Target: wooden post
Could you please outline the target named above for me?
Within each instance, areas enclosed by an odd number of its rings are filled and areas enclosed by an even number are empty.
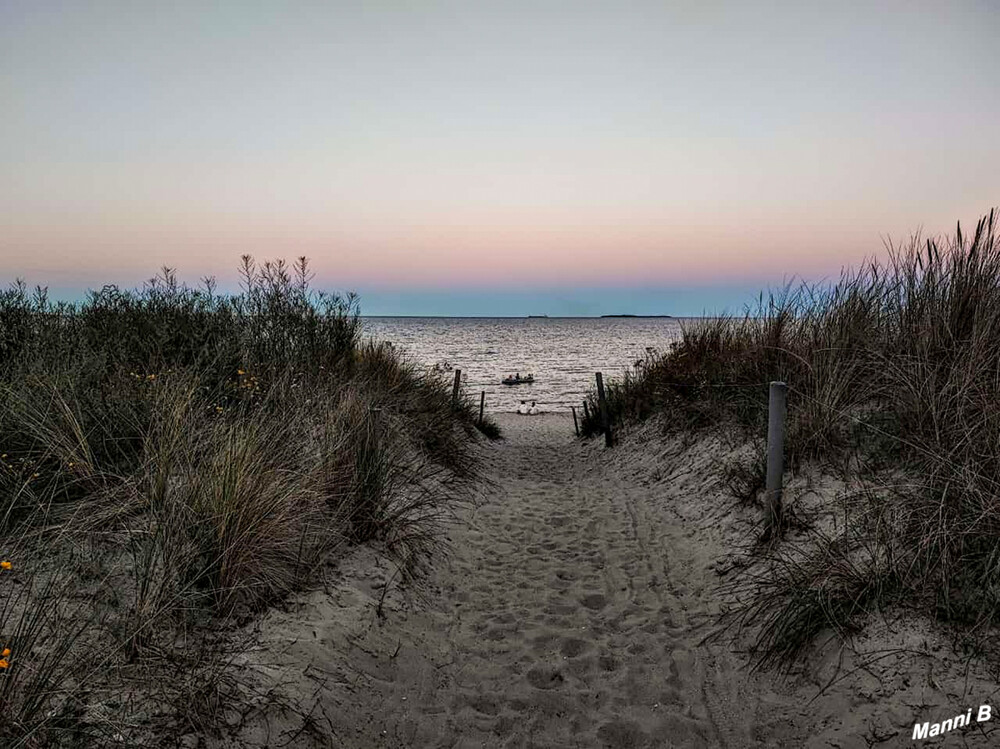
[[[579,430],[576,411],[575,410],[575,406],[571,406],[573,417],[575,433],[578,438],[579,436]]]
[[[485,391],[481,391],[481,396],[478,422],[481,427],[483,423],[484,410],[485,398]]]
[[[613,439],[602,374],[601,372],[596,372],[596,378],[602,427],[604,431],[606,447],[611,447],[613,444]]]
[[[454,382],[452,403],[453,401],[453,407],[457,407],[458,403],[461,379],[461,369],[456,369]]]
[[[766,532],[768,535],[780,533],[782,514],[782,487],[787,384],[783,382],[773,380],[769,387],[768,427],[767,438],[766,507],[768,528]]]

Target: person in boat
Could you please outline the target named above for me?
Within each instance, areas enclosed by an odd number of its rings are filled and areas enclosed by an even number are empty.
[[[526,415],[529,413],[529,408],[524,400],[522,400],[517,410],[517,414]]]
[[[515,379],[519,381],[521,378],[519,373],[516,373],[515,375]]]
[[[534,400],[533,400],[531,406],[527,413],[531,415],[536,415],[542,412]]]

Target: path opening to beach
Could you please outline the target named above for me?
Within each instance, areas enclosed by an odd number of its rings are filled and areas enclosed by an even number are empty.
[[[506,439],[482,447],[492,486],[475,506],[462,508],[442,536],[447,542],[420,586],[401,585],[394,566],[370,547],[357,547],[332,569],[328,588],[310,593],[260,622],[261,649],[247,659],[256,666],[267,660],[259,714],[241,729],[242,745],[273,746],[295,737],[291,745],[353,747],[632,747],[863,746],[908,737],[916,715],[989,701],[997,685],[940,647],[940,635],[926,624],[873,626],[865,645],[872,660],[862,664],[833,637],[823,638],[807,667],[790,676],[751,671],[748,656],[719,628],[736,546],[747,538],[718,487],[718,461],[726,446],[710,436],[692,442],[632,434],[609,452],[600,440],[576,441],[569,415],[516,416],[498,415]]]
[[[500,416],[506,440],[483,448],[493,486],[475,507],[463,508],[446,533],[450,549],[441,555],[418,596],[399,588],[391,565],[368,550],[359,550],[337,567],[338,583],[333,595],[318,591],[287,612],[273,612],[262,626],[263,636],[273,640],[275,678],[290,704],[300,700],[317,725],[314,736],[333,734],[337,746],[739,746],[752,743],[747,715],[758,703],[740,692],[742,666],[724,648],[701,644],[714,625],[714,610],[703,597],[694,528],[646,490],[600,465],[598,447],[574,440],[571,416],[547,414],[539,416]],[[273,741],[297,725],[295,715],[283,718],[272,710],[269,722],[255,726],[256,741]]]
[[[471,517],[467,528],[456,528],[456,544],[444,593],[453,613],[446,632],[455,662],[441,670],[445,688],[429,701],[447,708],[445,713],[431,719],[414,716],[413,728],[426,744],[451,732],[469,745],[496,744],[549,746],[744,745],[749,726],[737,716],[741,698],[730,657],[699,644],[713,625],[701,598],[702,588],[691,578],[693,530],[648,492],[597,461],[601,446],[575,442],[571,419],[561,415],[504,419],[506,441],[493,454],[492,476],[498,488]]]

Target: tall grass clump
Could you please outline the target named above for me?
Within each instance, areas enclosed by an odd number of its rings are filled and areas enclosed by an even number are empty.
[[[843,273],[838,283],[792,288],[764,298],[743,316],[706,319],[685,327],[682,337],[665,356],[651,357],[636,373],[608,387],[610,409],[618,420],[640,420],[661,413],[669,430],[735,423],[754,435],[764,434],[769,380],[788,382],[787,462],[793,469],[804,461],[819,461],[846,473],[857,486],[843,501],[847,522],[835,536],[816,540],[805,549],[789,544],[774,550],[767,574],[757,577],[757,595],[745,612],[745,623],[759,625],[758,648],[764,662],[790,662],[822,628],[848,630],[875,609],[901,601],[957,626],[959,631],[985,642],[984,634],[1000,623],[1000,418],[1000,247],[994,210],[967,235],[959,225],[952,237],[888,245],[887,257]],[[584,430],[593,435],[598,424],[587,423]]]
[[[238,694],[219,639],[219,623],[248,621],[259,610],[308,583],[329,554],[347,543],[374,542],[398,564],[404,580],[414,578],[435,548],[441,518],[481,480],[473,445],[477,431],[471,407],[453,403],[447,385],[404,360],[390,345],[363,340],[356,299],[312,292],[307,262],[257,264],[244,257],[241,293],[221,296],[211,279],[195,290],[180,283],[168,269],[135,292],[106,286],[79,304],[58,303],[18,282],[0,294],[0,556],[12,569],[0,569],[0,645],[14,654],[0,662],[0,744],[28,746],[155,743],[156,721],[165,698],[189,724],[210,728],[224,697]],[[179,684],[201,680],[211,674],[212,712],[200,716]]]

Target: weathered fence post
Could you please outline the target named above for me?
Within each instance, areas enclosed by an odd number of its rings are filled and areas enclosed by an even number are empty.
[[[606,447],[611,447],[613,444],[613,439],[602,374],[601,372],[596,372],[596,378],[602,426],[604,431]]]
[[[771,381],[769,388],[767,447],[766,500],[768,535],[780,533],[782,514],[782,481],[784,465],[784,442],[787,384],[779,381]]]
[[[456,368],[455,373],[452,402],[453,407],[457,407],[458,403],[461,379],[461,370]]]
[[[575,410],[575,406],[571,406],[572,414],[573,414],[574,428],[576,436],[579,437],[579,428],[577,419],[577,415]]]
[[[485,391],[481,391],[481,396],[479,412],[479,417],[478,422],[481,427],[483,423],[484,410],[485,398]]]

